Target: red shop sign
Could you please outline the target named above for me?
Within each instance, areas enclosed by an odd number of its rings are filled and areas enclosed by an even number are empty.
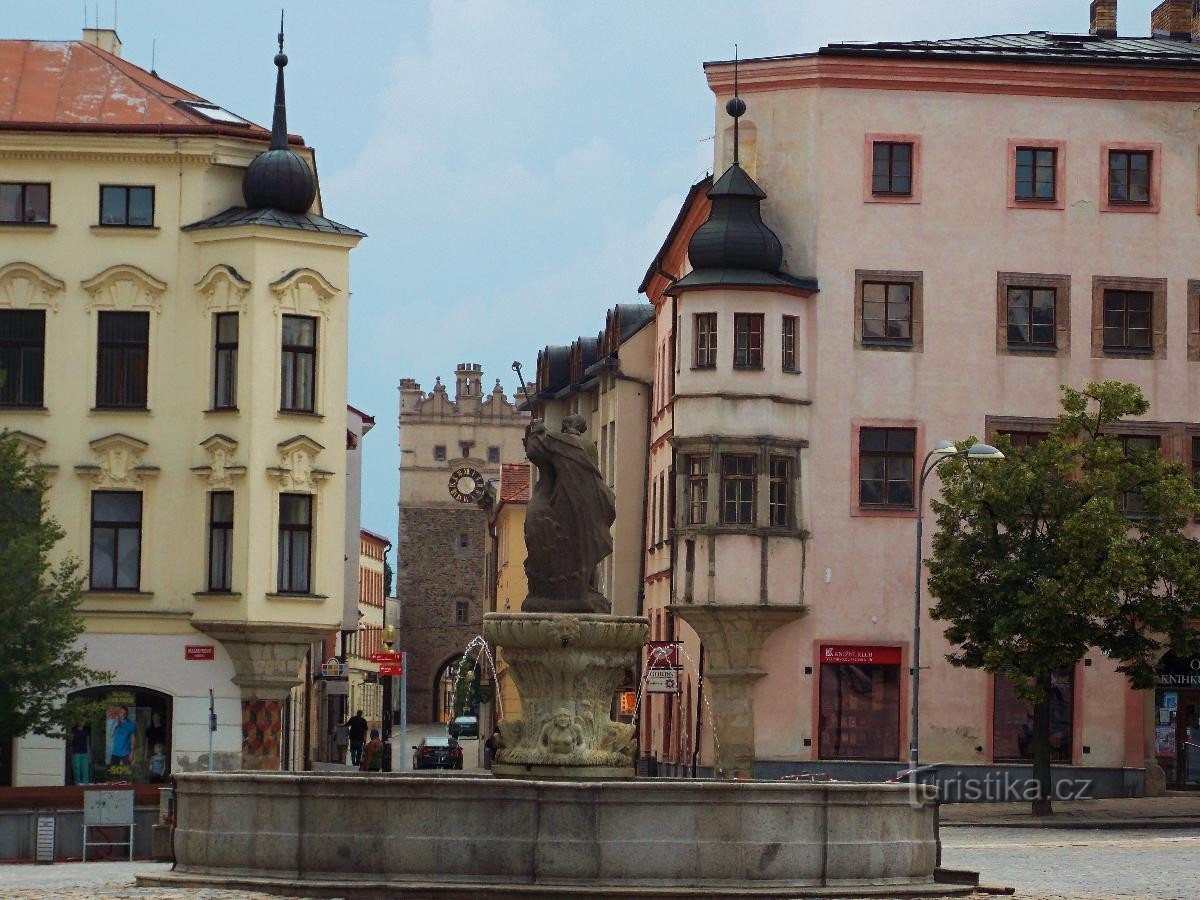
[[[646,645],[648,668],[654,669],[659,668],[670,668],[675,669],[679,668],[679,641],[648,641]]]
[[[901,664],[901,650],[897,647],[863,646],[852,645],[821,645],[821,663],[826,664]]]
[[[185,645],[185,659],[191,661],[213,661],[215,658],[215,648],[211,645]]]

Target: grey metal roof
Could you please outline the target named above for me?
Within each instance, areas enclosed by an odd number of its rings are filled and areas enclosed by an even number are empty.
[[[186,231],[213,228],[234,227],[255,225],[350,236],[365,237],[363,232],[312,213],[292,213],[277,209],[248,209],[244,207],[231,207],[211,217],[183,226],[181,230]]]
[[[814,293],[818,291],[818,284],[815,278],[793,276],[785,272],[770,273],[746,269],[695,269],[668,287],[664,292],[670,296],[689,290],[701,288],[756,288],[778,290],[796,290]]]

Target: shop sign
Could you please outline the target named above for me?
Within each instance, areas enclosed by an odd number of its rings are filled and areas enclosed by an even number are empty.
[[[215,658],[215,647],[211,645],[185,645],[185,659],[189,661],[213,661]]]
[[[646,689],[649,693],[666,694],[675,694],[680,692],[679,670],[672,668],[651,668],[646,671]]]
[[[657,668],[670,668],[675,669],[679,668],[679,641],[650,641],[646,643],[648,667],[652,669]]]
[[[383,651],[371,653],[369,658],[371,662],[378,663],[398,663],[402,660],[400,652]]]
[[[1200,657],[1181,659],[1169,656],[1163,660],[1159,669],[1156,673],[1156,684],[1161,687],[1171,687],[1175,686],[1200,688]]]
[[[821,652],[821,663],[826,664],[841,664],[860,665],[875,664],[898,665],[901,661],[901,649],[896,647],[838,645],[823,645]]]

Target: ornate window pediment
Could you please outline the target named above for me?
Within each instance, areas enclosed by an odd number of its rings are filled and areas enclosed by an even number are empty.
[[[57,465],[49,464],[42,462],[41,454],[47,444],[45,440],[26,432],[17,430],[8,432],[9,436],[15,440],[32,465],[50,473],[58,469]]]
[[[268,468],[268,473],[277,479],[284,490],[315,490],[319,484],[335,473],[315,466],[316,457],[324,450],[323,446],[306,435],[298,435],[276,445],[280,454],[280,465]]]
[[[191,471],[196,475],[206,477],[211,488],[215,489],[230,488],[234,478],[244,475],[246,471],[246,465],[234,463],[234,457],[238,444],[236,440],[225,435],[217,433],[202,441],[200,445],[209,455],[209,464],[191,467]]]
[[[200,296],[204,298],[207,308],[211,310],[241,310],[244,306],[246,297],[251,287],[251,283],[242,277],[234,267],[224,264],[217,264],[210,268],[206,274],[196,283],[195,287]]]
[[[75,466],[76,473],[82,477],[91,478],[98,487],[138,487],[144,479],[157,476],[160,467],[143,464],[142,456],[148,447],[147,443],[125,434],[115,433],[91,441],[89,445],[95,454],[96,463]]]
[[[328,314],[328,302],[339,293],[339,289],[333,285],[318,272],[309,268],[296,268],[269,285],[275,297],[276,311],[292,311],[302,314],[324,316]]]
[[[117,310],[146,309],[161,312],[161,299],[167,287],[166,283],[135,266],[120,264],[108,268],[90,279],[80,283],[89,296],[88,310],[98,307]]]
[[[17,261],[0,267],[0,307],[27,308],[47,308],[54,312],[58,311],[60,294],[65,290],[65,282],[50,275],[33,264]]]

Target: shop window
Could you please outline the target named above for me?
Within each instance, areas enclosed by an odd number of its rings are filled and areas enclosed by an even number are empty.
[[[306,594],[310,592],[312,534],[312,496],[303,494],[280,494],[279,512],[278,591],[282,593],[299,593]]]
[[[151,186],[135,186],[105,185],[100,187],[100,212],[99,221],[101,226],[151,227],[154,223],[155,189]]]
[[[237,405],[237,380],[239,329],[239,315],[235,313],[222,313],[214,315],[214,386],[213,409],[235,409]]]
[[[1024,761],[1033,759],[1033,734],[1034,716],[1032,704],[1018,697],[1010,680],[1002,675],[995,675],[994,681],[993,728],[993,762]],[[1052,762],[1070,763],[1072,759],[1073,704],[1073,680],[1070,670],[1052,674],[1050,692],[1050,745]]]
[[[899,760],[900,692],[900,649],[893,647],[855,647],[822,645],[819,690],[820,721],[818,747],[820,759]]]
[[[687,524],[692,525],[703,525],[706,521],[708,494],[709,457],[705,455],[689,455],[687,459]]]
[[[171,773],[173,704],[170,695],[143,688],[107,686],[86,689],[72,694],[70,698],[94,705],[94,713],[84,721],[70,724],[66,737],[66,767],[69,785],[112,782],[161,783],[167,781]]]
[[[40,310],[1,310],[0,315],[0,406],[17,406],[40,407],[43,403],[45,344],[45,312]]]
[[[50,220],[50,185],[46,183],[0,183],[0,224],[48,224]]]
[[[90,590],[121,590],[138,591],[140,586],[140,557],[142,526],[142,495],[138,492],[95,491],[92,495],[90,581]]]
[[[721,456],[721,524],[755,524],[755,503],[756,457],[750,455],[726,454]]]
[[[317,353],[317,319],[312,317],[284,315],[282,319],[281,405],[282,411],[301,412],[315,412],[316,357]]]
[[[96,404],[97,408],[146,408],[147,402],[149,313],[101,311],[98,320],[98,338]]]

